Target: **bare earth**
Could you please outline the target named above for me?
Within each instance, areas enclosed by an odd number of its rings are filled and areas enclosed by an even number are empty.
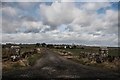
[[[110,79],[115,78],[115,80],[119,78],[120,75],[116,72],[113,72],[105,70],[100,69],[93,67],[82,65],[69,60],[64,58],[65,57],[62,57],[54,52],[48,49],[47,48],[44,52],[44,55],[37,61],[35,65],[27,69],[23,70],[15,70],[8,72],[3,72],[3,76],[2,74],[3,80],[10,78],[8,79],[13,78],[20,78],[18,79],[24,78],[22,79],[26,78],[31,79],[38,78],[36,79],[45,78],[95,78],[100,79],[98,78],[102,79],[101,78],[103,79],[108,78]]]

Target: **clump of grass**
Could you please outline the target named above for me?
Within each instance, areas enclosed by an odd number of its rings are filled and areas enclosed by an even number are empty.
[[[19,63],[14,63],[16,64],[12,65],[12,67],[16,67],[14,68],[20,67]]]
[[[18,62],[14,64],[11,66],[14,68],[19,68],[24,67],[19,63]]]
[[[30,66],[33,66],[38,59],[43,55],[40,54],[34,54],[29,57],[28,58],[28,62]]]

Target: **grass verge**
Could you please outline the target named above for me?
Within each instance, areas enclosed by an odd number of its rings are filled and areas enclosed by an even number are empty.
[[[27,59],[30,66],[33,66],[36,62],[36,61],[42,57],[42,53],[40,54],[34,54],[29,57],[27,58],[29,59]]]

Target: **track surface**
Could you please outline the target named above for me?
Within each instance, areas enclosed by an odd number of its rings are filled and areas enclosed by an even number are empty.
[[[30,79],[35,78],[40,78],[38,79],[43,78],[110,78],[108,79],[112,78],[116,78],[117,79],[120,75],[117,73],[109,71],[107,71],[93,67],[82,65],[69,60],[64,58],[60,56],[54,52],[48,49],[46,49],[42,52],[44,52],[44,55],[37,61],[35,65],[27,69],[23,70],[16,70],[5,73],[3,73],[3,79],[14,78],[26,78]]]

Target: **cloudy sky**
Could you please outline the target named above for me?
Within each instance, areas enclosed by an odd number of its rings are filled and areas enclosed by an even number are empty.
[[[2,16],[1,14],[2,20],[2,43],[10,42],[21,43],[39,43],[43,42],[48,43],[61,43],[72,44],[72,43],[84,45],[88,45],[105,46],[118,46],[118,3],[116,2],[60,2],[62,3],[54,2],[2,2]]]

